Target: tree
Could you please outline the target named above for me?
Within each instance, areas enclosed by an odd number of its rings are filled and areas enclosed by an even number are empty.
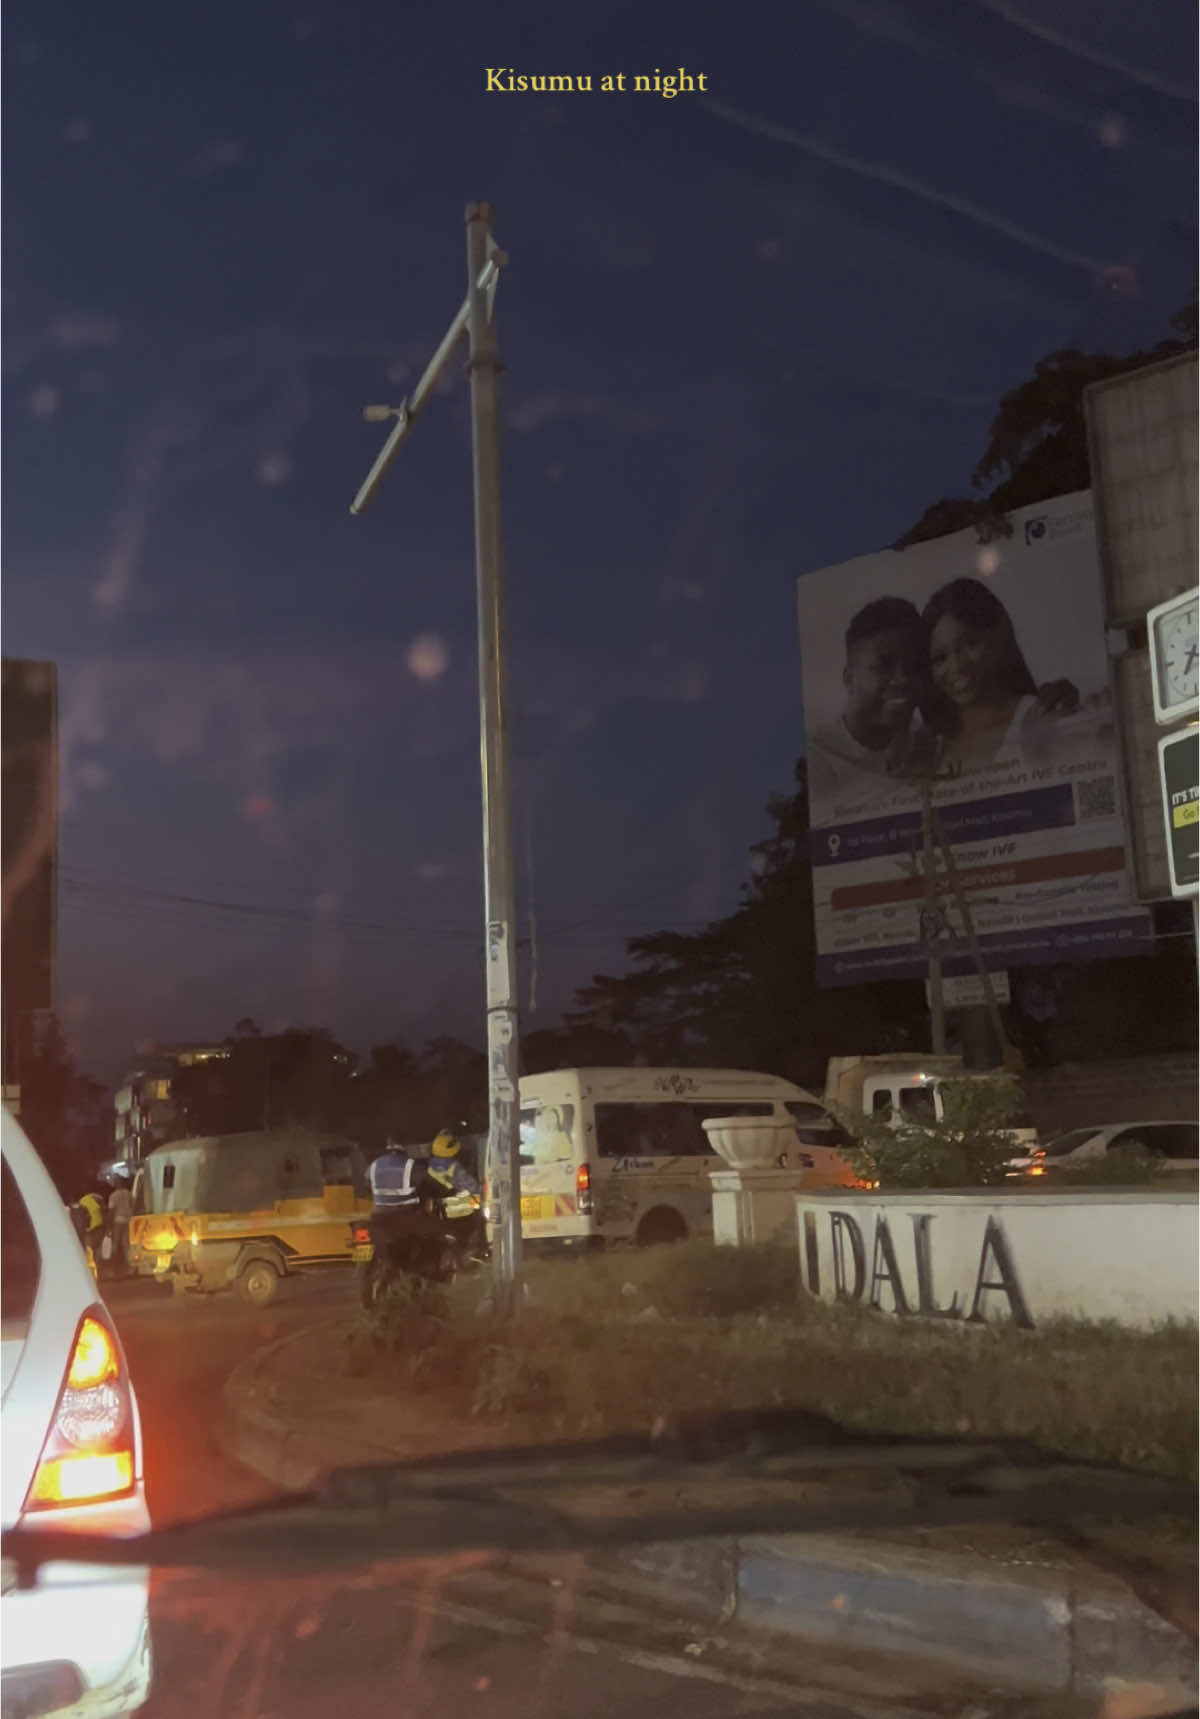
[[[1009,511],[1088,488],[1091,482],[1083,404],[1084,390],[1095,383],[1195,349],[1197,342],[1197,304],[1191,304],[1170,319],[1175,333],[1149,349],[1122,355],[1082,353],[1078,348],[1063,348],[1036,362],[1033,375],[1003,396],[991,425],[988,443],[972,475],[972,486],[981,493],[974,497],[944,498],[932,504],[894,546],[899,549],[974,525],[983,540],[1008,531],[1005,516]]]
[[[632,1064],[636,1054],[629,1038],[624,1034],[586,1023],[539,1029],[523,1036],[520,1042],[521,1074],[528,1075],[568,1068],[622,1067]]]
[[[418,1080],[415,1094],[414,1119],[420,1117],[422,1126],[416,1140],[430,1140],[441,1128],[465,1125],[469,1131],[481,1131],[488,1125],[487,1057],[482,1051],[450,1036],[441,1036],[427,1042],[418,1060]]]

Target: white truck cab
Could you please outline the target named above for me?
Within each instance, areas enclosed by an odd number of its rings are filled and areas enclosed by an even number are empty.
[[[825,1103],[840,1110],[888,1118],[897,1123],[945,1120],[942,1088],[946,1082],[988,1077],[987,1071],[968,1071],[959,1057],[949,1055],[887,1054],[871,1056],[843,1056],[831,1058],[827,1065]],[[1037,1146],[1037,1132],[1028,1118],[1020,1114],[1008,1131],[1017,1147],[1033,1149]]]

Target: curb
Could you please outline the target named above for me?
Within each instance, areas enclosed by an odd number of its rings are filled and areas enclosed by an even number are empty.
[[[1102,1572],[1010,1566],[979,1556],[913,1548],[848,1536],[813,1534],[751,1537],[641,1546],[586,1557],[588,1584],[722,1630],[738,1628],[791,1645],[910,1659],[984,1686],[1028,1694],[1094,1694],[1146,1686],[1175,1701],[1195,1703],[1198,1680],[1195,1641],[1138,1599],[1122,1580]],[[277,1353],[340,1322],[331,1319],[294,1333],[251,1355],[229,1374],[223,1394],[221,1441],[227,1455],[285,1490],[309,1490],[335,1465],[395,1457],[395,1452],[354,1444],[331,1458],[329,1444],[290,1426],[263,1402],[263,1377]],[[554,1581],[562,1561],[551,1556],[504,1556],[513,1572],[541,1581]]]
[[[341,1323],[341,1319],[329,1319],[292,1333],[251,1354],[231,1371],[224,1385],[218,1437],[226,1456],[286,1491],[307,1491],[315,1487],[324,1473],[338,1464],[338,1457],[330,1458],[329,1446],[295,1428],[258,1400],[262,1391],[262,1378],[276,1354]]]

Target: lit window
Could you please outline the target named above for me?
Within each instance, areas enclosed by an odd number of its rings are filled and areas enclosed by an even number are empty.
[[[164,1101],[168,1099],[170,1095],[171,1083],[169,1079],[158,1079],[153,1084],[153,1095],[156,1100]]]

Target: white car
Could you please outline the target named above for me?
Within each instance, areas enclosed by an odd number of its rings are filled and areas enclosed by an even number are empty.
[[[1142,1147],[1152,1156],[1156,1172],[1193,1172],[1200,1168],[1200,1125],[1195,1122],[1153,1121],[1089,1126],[1070,1130],[1051,1138],[1042,1149],[1028,1156],[1011,1160],[1008,1168],[1011,1172],[1023,1175],[1043,1175],[1049,1168],[1070,1170],[1100,1161],[1113,1149]]]
[[[0,1111],[2,1178],[0,1448],[0,1493],[3,1526],[129,1536],[147,1531],[140,1418],[123,1350],[61,1198],[27,1137],[7,1109]],[[5,1558],[0,1606],[0,1708],[5,1719],[115,1719],[144,1705],[150,1690],[149,1571],[64,1563],[46,1565],[28,1590],[18,1587],[14,1570]]]

